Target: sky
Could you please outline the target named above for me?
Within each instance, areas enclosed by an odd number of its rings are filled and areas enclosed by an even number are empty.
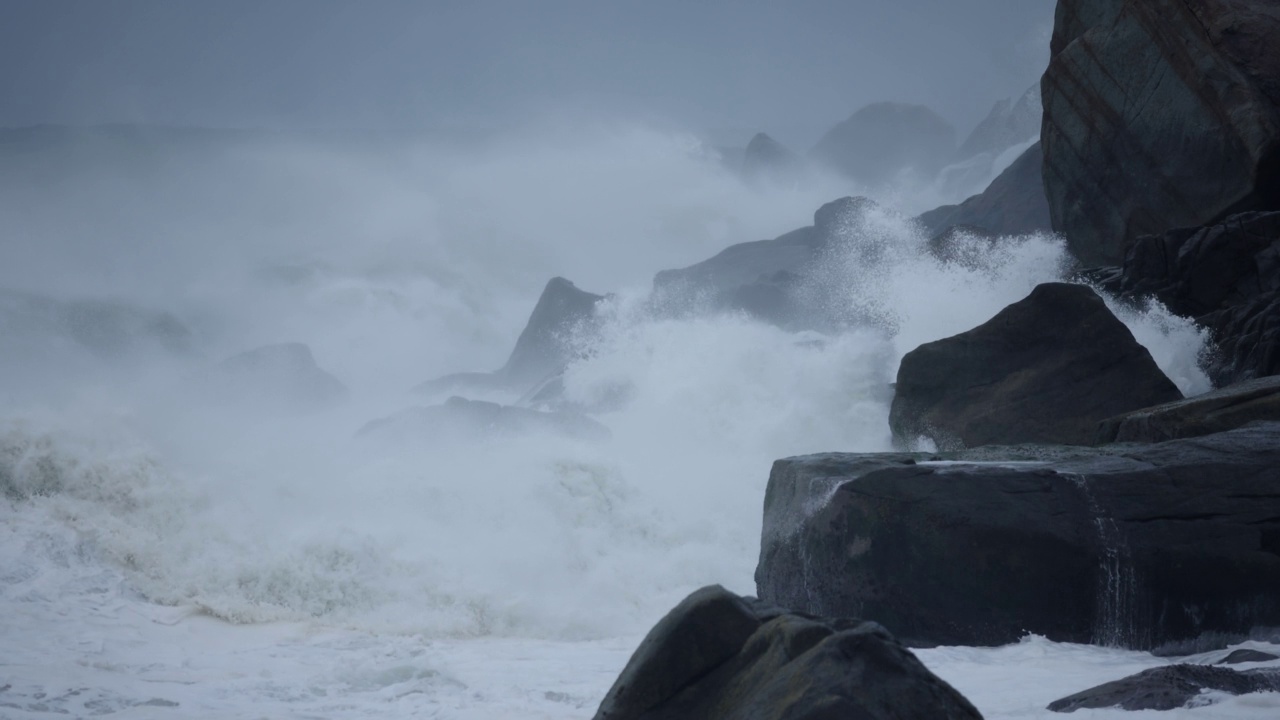
[[[693,130],[733,133],[765,131],[792,143],[807,144],[866,103],[887,100],[928,104],[965,132],[983,117],[997,99],[1019,94],[1037,80],[1047,61],[1054,0],[899,0],[893,3],[865,0],[541,0],[348,0],[4,0],[0,8],[0,125],[134,123],[213,127],[410,129],[511,127],[534,117],[591,113],[649,119]]]

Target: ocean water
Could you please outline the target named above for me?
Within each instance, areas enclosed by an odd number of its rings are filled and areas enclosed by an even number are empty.
[[[847,228],[811,289],[837,315],[858,320],[839,333],[789,333],[732,313],[655,317],[645,301],[653,272],[702,260],[733,242],[771,237],[811,222],[813,209],[849,189],[822,177],[803,188],[747,187],[693,139],[665,129],[602,124],[523,131],[464,149],[417,141],[388,148],[264,140],[155,146],[98,137],[36,184],[6,176],[0,227],[7,228],[0,286],[59,302],[88,297],[170,313],[191,330],[176,348],[145,322],[94,325],[116,340],[93,344],[29,306],[6,300],[0,383],[0,717],[319,717],[588,718],[646,630],[689,591],[710,583],[752,593],[764,488],[773,459],[807,452],[888,450],[890,388],[900,357],[918,344],[968,329],[1066,270],[1063,245],[1048,235],[1013,239],[964,266],[941,264],[922,251],[924,236],[891,207]],[[356,436],[365,423],[413,405],[442,401],[410,389],[446,372],[500,367],[549,276],[615,295],[601,307],[601,332],[580,339],[584,355],[564,373],[565,397],[593,409],[612,437],[593,441],[549,433],[448,435],[384,441]],[[920,656],[992,717],[1039,717],[1050,700],[1166,661],[1151,655],[1028,639],[1004,649],[940,648]],[[348,386],[348,401],[303,413],[273,402],[270,383],[234,399],[192,391],[213,361],[275,342],[306,342],[319,365]],[[1173,380],[1189,395],[1209,387],[1195,365],[1203,333],[1159,308],[1114,307]],[[1255,695],[1185,712],[1198,717],[1274,717],[1280,698]],[[514,403],[519,393],[492,391],[482,398]]]

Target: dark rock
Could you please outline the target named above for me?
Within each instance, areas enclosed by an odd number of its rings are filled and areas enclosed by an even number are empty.
[[[984,448],[952,454],[825,454],[779,460],[774,464],[766,493],[760,561],[756,571],[757,592],[764,601],[819,615],[873,617],[910,645],[1003,645],[1033,633],[1061,642],[1088,642],[1147,649],[1212,633],[1246,634],[1254,627],[1280,625],[1280,423],[1267,423],[1199,438],[1141,446]]]
[[[320,411],[344,402],[348,396],[348,390],[339,380],[318,366],[308,346],[301,343],[282,343],[262,347],[235,355],[219,363],[194,379],[194,388],[205,402],[220,406],[234,406],[246,409],[302,413]]]
[[[986,323],[964,333],[920,346],[905,356],[899,369],[889,421],[896,440],[908,446],[925,436],[942,448],[971,447],[987,444],[1043,443],[1092,444],[1100,421],[1128,411],[1178,399],[1183,396],[1094,291],[1082,285],[1051,283],[1038,286],[1026,299],[1010,305]]]
[[[583,291],[566,279],[556,276],[547,283],[505,366],[491,373],[470,372],[452,374],[418,385],[414,391],[433,395],[470,390],[516,390],[522,392],[559,373],[568,364],[581,355],[580,341],[594,332],[596,319],[595,311],[598,303],[608,297]]]
[[[978,124],[961,145],[955,156],[961,160],[984,154],[994,157],[1014,146],[1038,137],[1041,130],[1042,106],[1039,84],[1028,89],[1020,98],[1002,100],[996,103],[986,118]]]
[[[744,153],[741,166],[743,175],[751,180],[768,180],[779,184],[790,185],[799,181],[802,175],[804,161],[800,156],[765,133],[758,133],[749,142]]]
[[[1059,0],[1048,68],[1042,79],[1043,110],[1044,180],[1054,229],[1065,235],[1073,253],[1086,265],[1119,264],[1131,242],[1140,236],[1211,223],[1230,214],[1250,210],[1280,209],[1280,5],[1242,0]]]
[[[1236,695],[1280,690],[1280,672],[1271,670],[1238,671],[1210,666],[1181,664],[1147,670],[1128,677],[1092,688],[1055,701],[1048,706],[1049,710],[1057,712],[1072,712],[1079,709],[1118,708],[1129,711],[1150,710],[1160,711],[1196,706],[1192,701],[1200,697],[1203,691],[1210,690]]]
[[[877,187],[893,181],[903,172],[914,172],[925,178],[932,178],[953,156],[956,147],[955,130],[932,110],[922,106],[893,103],[876,103],[863,108],[825,134],[808,155],[811,159],[838,171],[867,187]]]
[[[1269,662],[1275,660],[1280,660],[1280,656],[1274,654],[1251,649],[1239,649],[1232,652],[1216,664],[1237,664],[1246,663]]]
[[[678,605],[650,631],[602,702],[595,720],[670,720],[685,719],[816,720],[839,717],[873,720],[905,718],[976,719],[982,716],[962,696],[924,667],[915,657],[875,623],[843,619],[822,619],[789,613],[713,586],[697,591]]]
[[[1239,214],[1203,228],[1180,229],[1137,239],[1125,258],[1120,289],[1128,297],[1154,296],[1176,314],[1192,317],[1209,331],[1217,350],[1205,366],[1214,385],[1221,386],[1257,377],[1280,374],[1280,212]]]
[[[1280,421],[1280,375],[1244,382],[1184,400],[1143,409],[1105,420],[1099,425],[1097,442],[1158,442],[1171,439],[1201,436],[1232,429],[1257,421]]]
[[[1042,180],[1042,160],[1040,143],[1035,143],[990,184],[984,192],[969,198],[960,204],[943,206],[922,214],[917,218],[929,235],[936,235],[953,226],[972,226],[997,235],[1017,235],[1052,231]]]
[[[555,435],[596,442],[608,440],[611,434],[605,426],[580,413],[565,411],[548,412],[456,397],[451,397],[442,405],[409,408],[382,419],[369,422],[357,432],[357,436],[396,442],[440,443],[463,439],[499,439],[531,434]]]

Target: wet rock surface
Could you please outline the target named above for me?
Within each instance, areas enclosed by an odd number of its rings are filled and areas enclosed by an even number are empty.
[[[1051,62],[1042,79],[1044,179],[1053,228],[1064,234],[1073,253],[1087,266],[1119,263],[1135,238],[1181,227],[1199,227],[1240,211],[1280,209],[1280,15],[1280,7],[1271,2],[1241,0],[1059,0],[1051,46]]]
[[[1078,285],[1051,283],[1038,286],[1027,298],[1009,306],[983,325],[958,335],[923,345],[904,356],[899,369],[889,423],[896,439],[908,448],[923,436],[940,448],[972,447],[987,444],[1044,443],[1093,444],[1099,422],[1120,413],[1182,398],[1181,393],[1156,365],[1149,352],[1141,346],[1092,289]]]
[[[1130,711],[1150,710],[1161,711],[1207,704],[1201,697],[1206,690],[1235,695],[1280,690],[1280,669],[1264,669],[1241,671],[1211,666],[1180,664],[1152,669],[1089,689],[1055,701],[1047,707],[1051,711],[1068,713],[1080,709],[1117,708]]]
[[[735,718],[759,720],[815,720],[838,717],[874,719],[906,718],[975,719],[982,717],[965,698],[931,672],[877,623],[848,619],[826,619],[792,613],[712,586],[694,592],[651,629],[600,705],[595,720],[715,720]]]
[[[1280,625],[1280,423],[1266,423],[1195,439],[1090,449],[1053,446],[990,447],[950,454],[825,454],[783,459],[774,464],[766,494],[760,561],[756,571],[757,592],[763,600],[817,615],[873,617],[909,645],[998,645],[1017,641],[1030,631],[1056,641],[1093,642],[1146,649],[1211,633],[1246,634],[1254,627]]]
[[[1115,289],[1129,298],[1154,297],[1175,313],[1192,318],[1208,329],[1216,350],[1205,365],[1212,381],[1218,386],[1280,373],[1280,212],[1238,214],[1203,228],[1184,228],[1137,239],[1126,256]]]
[[[1171,439],[1201,436],[1224,431],[1262,421],[1280,421],[1280,375],[1243,382],[1191,398],[1136,411],[1105,420],[1099,425],[1097,441],[1101,443],[1120,442],[1158,442]]]

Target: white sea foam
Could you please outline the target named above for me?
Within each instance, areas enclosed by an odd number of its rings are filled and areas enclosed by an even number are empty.
[[[587,717],[643,631],[691,589],[714,582],[752,593],[765,481],[774,458],[807,452],[888,450],[887,412],[898,360],[916,345],[970,328],[1064,271],[1064,247],[1049,235],[1008,240],[963,265],[935,260],[912,223],[886,210],[846,230],[809,289],[847,329],[793,334],[737,314],[655,318],[643,300],[651,272],[700,260],[730,242],[768,237],[805,224],[831,191],[812,187],[768,196],[743,185],[679,135],[613,126],[578,134],[518,135],[465,156],[412,148],[400,162],[289,146],[207,162],[197,182],[177,172],[164,192],[191,205],[216,181],[255,179],[225,202],[266,214],[198,213],[191,229],[145,204],[104,236],[135,261],[104,276],[69,253],[94,238],[62,236],[51,251],[34,236],[18,243],[31,275],[61,266],[68,286],[174,310],[195,329],[196,351],[128,376],[45,374],[47,394],[0,385],[10,403],[0,428],[0,528],[4,561],[0,636],[15,652],[0,715],[40,717],[37,704],[83,714],[109,708],[134,718],[159,715],[177,701],[188,715],[436,713],[449,717]],[[500,366],[546,278],[559,273],[594,291],[619,290],[603,311],[603,328],[564,374],[566,399],[598,409],[613,438],[601,444],[545,435],[370,443],[353,437],[362,424],[415,403],[407,388],[442,372]],[[351,402],[310,415],[266,417],[194,405],[185,384],[211,361],[262,343],[300,340],[352,390]],[[1045,668],[1090,668],[1053,693],[1072,692],[1084,676],[1111,679],[1106,653],[1030,642],[1006,650],[925,653],[927,659],[997,716],[1026,717],[1053,692],[1006,703],[996,691],[1024,653],[1043,651]],[[1185,391],[1206,386],[1193,363],[1205,340],[1194,327],[1157,310],[1119,313]],[[277,183],[296,188],[278,207],[249,202]],[[65,203],[84,203],[98,185],[73,175]],[[159,189],[126,172],[118,183],[142,196]],[[1223,703],[1250,718],[1246,700]],[[1156,662],[1133,654],[1125,668]]]

